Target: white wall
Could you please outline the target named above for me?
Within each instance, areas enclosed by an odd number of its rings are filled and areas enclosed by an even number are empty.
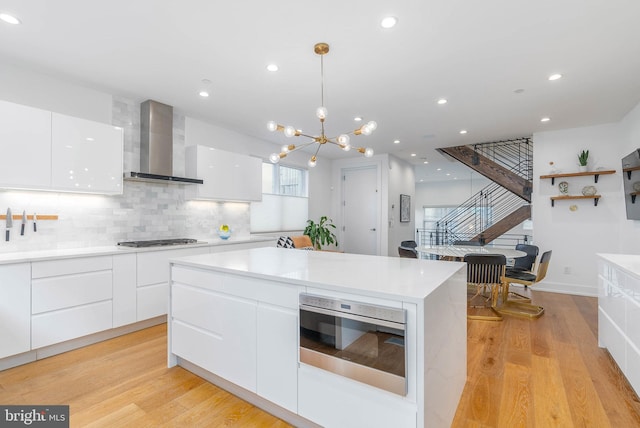
[[[54,77],[4,63],[0,63],[0,99],[52,111],[59,113],[105,123],[111,123],[112,115],[112,96],[103,92],[68,82]]]
[[[640,103],[620,122],[620,135],[623,148],[619,158],[621,158],[635,150],[640,148]],[[621,222],[619,238],[620,244],[619,252],[627,254],[640,254],[640,221],[626,220],[623,218]],[[617,168],[621,168],[621,164],[618,164]]]
[[[469,172],[468,178],[453,180],[416,183],[415,224],[416,228],[423,228],[424,212],[423,208],[426,206],[456,206],[462,203],[488,185],[491,182],[483,176],[475,172]]]
[[[387,205],[388,215],[388,231],[387,254],[391,256],[397,256],[398,252],[397,248],[403,240],[415,240],[415,222],[414,207],[416,202],[415,191],[415,175],[413,166],[407,162],[390,155],[388,158],[389,180],[388,187],[388,201]],[[400,222],[400,194],[409,195],[411,199],[410,222]]]
[[[533,201],[534,243],[540,247],[541,253],[547,250],[553,251],[547,278],[535,288],[545,290],[575,294],[597,295],[597,276],[596,253],[619,252],[623,249],[621,245],[621,229],[627,223],[622,192],[621,158],[630,151],[623,128],[619,123],[533,134],[534,162]],[[561,172],[578,172],[577,155],[583,149],[590,150],[589,169],[616,169],[616,174],[600,176],[599,182],[595,185],[593,177],[577,177],[558,179],[553,186],[550,180],[539,180],[540,175],[550,174],[550,161]],[[569,194],[580,195],[584,186],[593,185],[602,196],[596,208],[593,200],[577,200],[555,201],[555,207],[551,207],[550,196],[559,195],[558,182],[565,180],[569,183]]]

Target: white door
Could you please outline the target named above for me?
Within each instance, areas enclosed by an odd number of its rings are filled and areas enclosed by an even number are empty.
[[[340,245],[346,253],[352,253],[374,255],[378,255],[379,227],[378,223],[379,199],[378,190],[377,167],[373,167],[346,169],[343,170],[343,241]]]

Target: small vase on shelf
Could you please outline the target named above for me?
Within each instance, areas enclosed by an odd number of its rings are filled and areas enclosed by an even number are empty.
[[[579,165],[579,172],[587,172],[588,168],[587,170],[587,165]]]

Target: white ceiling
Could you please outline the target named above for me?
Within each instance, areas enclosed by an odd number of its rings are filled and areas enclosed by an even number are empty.
[[[0,0],[0,12],[11,12],[23,22],[17,27],[0,22],[0,60],[28,67],[115,94],[169,103],[182,113],[270,141],[284,144],[285,136],[267,131],[265,124],[270,119],[316,135],[320,128],[314,113],[320,102],[320,58],[312,51],[315,42],[329,42],[332,51],[324,58],[325,80],[326,130],[330,137],[357,127],[352,118],[357,115],[379,123],[374,135],[354,137],[353,144],[373,147],[376,153],[392,153],[417,165],[417,178],[436,179],[446,173],[466,175],[433,149],[440,147],[528,136],[535,132],[618,121],[640,101],[640,5],[637,0],[464,0],[326,0],[228,1],[112,0],[99,2],[83,0]],[[394,15],[400,20],[394,29],[384,30],[378,24],[385,15]],[[319,154],[325,157],[356,156],[326,146]],[[276,74],[265,70],[271,61],[281,68]],[[554,82],[547,79],[552,73],[562,73],[564,77]],[[204,88],[212,94],[207,100],[197,95]],[[436,103],[443,97],[449,100],[444,106]],[[545,115],[552,119],[546,123],[539,122]]]

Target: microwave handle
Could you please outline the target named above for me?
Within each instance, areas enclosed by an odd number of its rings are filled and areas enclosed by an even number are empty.
[[[305,311],[323,314],[331,316],[335,316],[340,318],[344,318],[376,325],[392,328],[404,331],[405,329],[405,324],[374,318],[365,317],[353,314],[337,311],[329,310],[321,308],[300,304],[300,309]]]

